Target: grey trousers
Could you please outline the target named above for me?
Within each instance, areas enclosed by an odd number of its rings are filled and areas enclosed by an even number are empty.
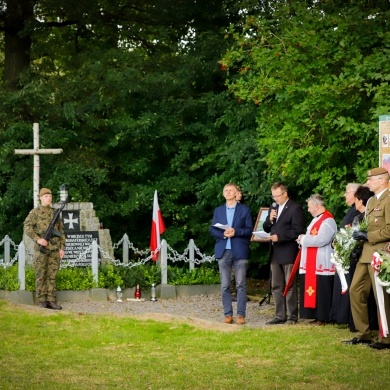
[[[275,317],[281,320],[290,320],[297,321],[298,317],[298,308],[297,285],[297,279],[296,276],[288,292],[286,297],[283,297],[283,293],[286,285],[291,273],[294,264],[277,264],[274,258],[271,259],[271,290],[275,305]]]

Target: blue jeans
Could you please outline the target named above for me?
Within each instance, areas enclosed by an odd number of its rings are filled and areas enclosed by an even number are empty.
[[[237,293],[237,315],[244,316],[245,318],[246,312],[247,297],[246,294],[246,269],[247,259],[237,259],[233,257],[231,250],[225,250],[222,257],[218,261],[220,273],[221,285],[222,302],[225,316],[233,316],[232,300],[230,288],[231,278],[231,270],[233,266]]]

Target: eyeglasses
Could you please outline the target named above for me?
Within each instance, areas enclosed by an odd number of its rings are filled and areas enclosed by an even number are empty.
[[[281,193],[283,194],[277,195],[272,195],[272,198],[275,198],[273,199],[278,198],[285,194],[285,192]]]

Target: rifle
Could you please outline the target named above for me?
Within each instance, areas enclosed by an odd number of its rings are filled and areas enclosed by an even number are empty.
[[[68,202],[68,196],[61,204],[59,208],[56,211],[44,235],[42,238],[46,240],[48,242],[50,242],[50,239],[54,236],[60,237],[61,233],[56,229],[54,227],[61,213],[65,206]],[[39,245],[39,250],[41,253],[48,254],[49,250],[44,247],[43,245]]]

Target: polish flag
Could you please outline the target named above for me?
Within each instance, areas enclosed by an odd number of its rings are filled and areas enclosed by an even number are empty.
[[[165,228],[158,202],[157,189],[154,194],[153,213],[152,226],[151,231],[150,246],[151,252],[155,251],[160,245],[160,234],[164,233]],[[158,252],[153,256],[152,254],[152,259],[157,262],[158,256]]]

